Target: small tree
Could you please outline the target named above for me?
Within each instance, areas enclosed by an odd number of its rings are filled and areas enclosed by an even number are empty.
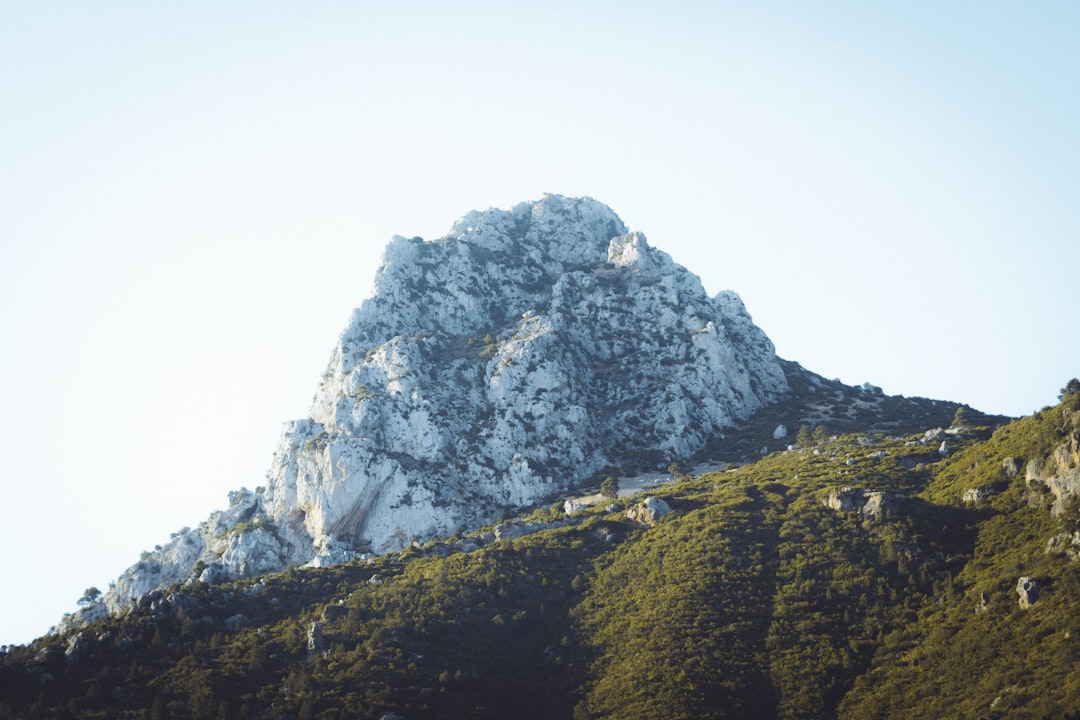
[[[824,425],[820,424],[815,427],[813,434],[813,440],[815,445],[822,445],[828,440],[828,434]]]
[[[969,424],[970,420],[965,406],[962,405],[957,408],[951,423],[952,427],[962,427]]]
[[[678,477],[681,473],[679,464],[674,461],[668,465],[667,472],[673,476]]]
[[[1063,389],[1059,392],[1059,400],[1064,400],[1070,396],[1080,393],[1080,379],[1074,378],[1069,380]]]
[[[614,477],[609,475],[603,481],[600,487],[600,494],[606,498],[616,498],[618,494],[618,482]]]
[[[796,438],[797,445],[801,447],[809,447],[812,443],[812,439],[810,429],[806,424],[800,426]]]
[[[87,588],[77,602],[81,606],[86,607],[94,604],[101,598],[101,591],[96,587],[92,586],[92,587]]]

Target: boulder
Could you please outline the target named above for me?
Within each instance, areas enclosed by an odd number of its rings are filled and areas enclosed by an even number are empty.
[[[777,440],[783,439],[788,436],[788,430],[784,424],[779,424],[775,429],[773,433],[773,438]]]
[[[626,517],[630,520],[649,527],[653,526],[663,517],[670,513],[671,509],[667,502],[660,498],[656,497],[648,497],[643,501],[630,508],[626,513]]]
[[[563,509],[566,514],[573,514],[588,507],[588,504],[568,498],[564,503]]]
[[[919,442],[923,444],[932,444],[943,440],[945,437],[944,429],[940,427],[925,431]]]
[[[1021,576],[1018,580],[1016,587],[1016,591],[1019,596],[1019,607],[1022,609],[1027,609],[1038,600],[1039,584],[1035,579],[1029,576]]]

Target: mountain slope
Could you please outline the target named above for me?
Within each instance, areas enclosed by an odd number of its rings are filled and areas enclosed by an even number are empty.
[[[671,510],[644,523],[626,516],[641,497],[618,498],[567,515],[559,504],[506,524],[359,563],[300,570],[219,586],[202,583],[147,597],[127,618],[104,618],[81,630],[8,651],[0,661],[0,717],[482,717],[512,717],[1009,718],[1068,717],[1080,707],[1075,626],[1080,610],[1077,563],[1068,553],[1080,524],[1070,480],[1080,464],[1080,394],[1069,394],[1059,406],[996,428],[971,410],[972,428],[823,437],[810,447],[774,452],[755,462],[683,479],[653,491]],[[1015,587],[1020,577],[1034,578],[1037,588],[1024,608]]]

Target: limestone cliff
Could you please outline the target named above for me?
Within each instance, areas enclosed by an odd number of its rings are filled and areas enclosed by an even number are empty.
[[[1080,496],[1080,411],[1070,409],[1063,412],[1063,423],[1060,429],[1062,440],[1047,457],[1036,458],[1028,462],[1026,472],[1026,483],[1045,486],[1053,498],[1050,510],[1055,516],[1060,515],[1065,511],[1072,500]]]
[[[626,228],[614,212],[597,201],[550,196],[509,209],[469,213],[438,241],[395,237],[385,251],[372,296],[358,308],[337,342],[307,418],[286,424],[264,489],[231,493],[230,505],[193,530],[185,530],[124,573],[105,599],[112,612],[157,587],[195,577],[210,580],[257,574],[295,564],[338,562],[362,552],[384,552],[488,522],[509,511],[551,497],[622,463],[666,463],[694,455],[712,436],[781,396],[788,387],[772,345],[731,291],[709,298],[697,277]]]

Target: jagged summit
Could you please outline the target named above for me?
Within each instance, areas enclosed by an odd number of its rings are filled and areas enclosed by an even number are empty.
[[[494,520],[502,513],[546,499],[620,464],[666,462],[692,456],[719,432],[780,397],[788,386],[770,340],[753,323],[735,292],[707,296],[698,278],[625,226],[611,209],[596,201],[551,195],[510,209],[468,213],[437,241],[396,237],[387,245],[372,295],[354,313],[332,353],[308,417],[287,424],[272,462],[267,488],[230,493],[230,505],[193,530],[187,530],[125,572],[105,598],[112,612],[154,589],[191,578],[214,580],[263,573],[298,564],[339,562],[362,552],[385,552]]]

